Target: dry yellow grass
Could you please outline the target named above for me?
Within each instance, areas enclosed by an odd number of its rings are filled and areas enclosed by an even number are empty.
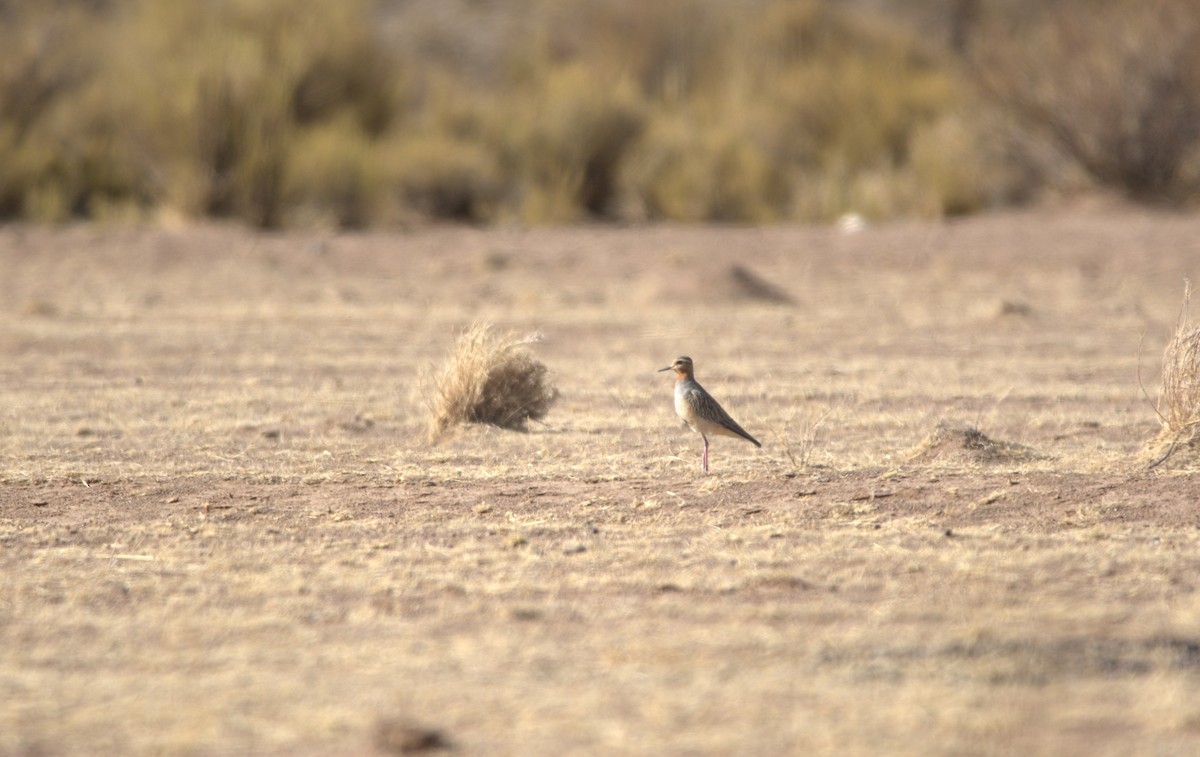
[[[227,227],[157,230],[0,228],[0,698],[0,754],[362,754],[436,736],[463,754],[1186,754],[1200,750],[1200,532],[1195,528],[1200,479],[1174,471],[1145,472],[1138,454],[1159,425],[1136,387],[1139,337],[1172,331],[1179,284],[1200,257],[1195,217],[1102,206],[929,225],[873,225],[850,236],[829,228],[432,229],[404,234],[255,234]],[[547,334],[536,350],[563,392],[547,418],[523,434],[474,423],[431,446],[420,370],[445,359],[449,334],[478,319]],[[654,370],[681,352],[704,361],[706,380],[762,430],[763,450],[729,441],[705,478],[672,410],[670,381]],[[1039,457],[990,461],[948,454],[912,462],[904,456],[942,418],[960,419],[997,440],[1032,447]],[[745,297],[727,285],[734,263],[789,293],[791,303]]]
[[[1184,298],[1173,334],[1164,350],[1159,394],[1155,409],[1162,425],[1161,431],[1150,443],[1149,448],[1153,457],[1148,466],[1152,468],[1165,463],[1180,447],[1191,448],[1194,443],[1200,423],[1200,327],[1193,325],[1189,313],[1191,289],[1190,282],[1185,285]]]
[[[445,367],[436,380],[431,406],[432,417],[430,435],[434,440],[452,426],[459,424],[484,423],[507,429],[524,430],[529,420],[542,421],[558,396],[558,391],[551,382],[548,368],[530,353],[528,346],[540,340],[538,333],[519,339],[512,335],[496,334],[489,323],[477,322],[460,335]]]

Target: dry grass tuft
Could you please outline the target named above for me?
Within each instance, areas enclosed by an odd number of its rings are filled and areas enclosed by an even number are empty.
[[[963,459],[976,462],[991,463],[1025,461],[1039,459],[1040,455],[1030,447],[1016,443],[992,439],[975,427],[943,420],[910,451],[907,456],[909,460],[925,462],[942,459]]]
[[[559,395],[550,380],[548,368],[530,353],[526,346],[542,338],[536,333],[519,340],[511,334],[496,335],[488,323],[477,322],[460,336],[445,368],[436,382],[434,399],[430,404],[433,416],[429,437],[433,440],[455,424],[482,423],[523,431],[528,420],[542,420]]]
[[[781,431],[776,431],[778,446],[783,450],[793,469],[805,469],[811,464],[813,455],[817,448],[820,435],[834,411],[830,408],[817,408],[807,407],[802,410],[793,407],[786,420]]]
[[[1161,431],[1150,443],[1150,452],[1153,458],[1147,467],[1153,468],[1165,462],[1178,448],[1181,443],[1186,447],[1194,447],[1200,422],[1200,326],[1192,325],[1189,312],[1191,292],[1190,282],[1185,282],[1184,298],[1173,336],[1164,350],[1161,383],[1155,410],[1162,425]]]

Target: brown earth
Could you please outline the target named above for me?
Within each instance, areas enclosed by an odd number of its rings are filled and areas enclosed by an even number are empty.
[[[0,754],[343,754],[450,751],[468,754],[868,754],[1185,754],[1200,750],[1200,489],[1190,448],[1147,472],[1148,444],[1159,430],[1151,399],[1184,289],[1200,262],[1200,218],[1098,202],[948,223],[883,225],[849,235],[822,228],[428,229],[399,234],[264,234],[213,226],[173,230],[0,228]],[[470,427],[433,446],[427,440],[429,378],[461,329],[477,318],[546,336],[535,348],[563,394],[548,418],[525,433]],[[700,440],[677,425],[662,365],[690,353],[699,378],[764,448],[716,439],[708,477],[699,472]]]

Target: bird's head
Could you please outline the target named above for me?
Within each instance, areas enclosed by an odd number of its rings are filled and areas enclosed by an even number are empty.
[[[693,363],[691,358],[687,356],[680,356],[669,366],[659,369],[659,372],[670,371],[674,372],[677,381],[689,376],[693,375]]]

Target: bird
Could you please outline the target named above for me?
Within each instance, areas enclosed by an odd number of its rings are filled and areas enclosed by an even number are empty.
[[[720,435],[743,438],[761,449],[761,443],[742,428],[695,379],[693,360],[687,356],[680,356],[669,366],[662,368],[658,372],[673,371],[675,375],[674,399],[676,412],[686,425],[702,435],[704,446],[702,460],[702,471],[708,472],[709,435]]]

